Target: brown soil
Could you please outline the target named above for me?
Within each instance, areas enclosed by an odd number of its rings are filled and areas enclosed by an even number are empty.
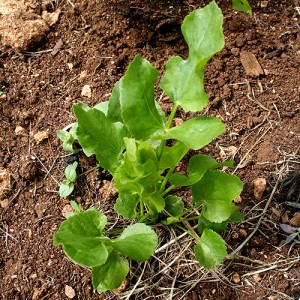
[[[49,12],[61,10],[60,19],[51,29],[42,42],[29,53],[21,53],[5,49],[0,52],[0,78],[2,95],[0,99],[0,173],[8,172],[11,176],[2,177],[1,186],[5,185],[4,193],[1,197],[0,218],[0,287],[2,299],[66,299],[65,286],[73,287],[76,295],[74,299],[117,299],[123,297],[111,292],[100,296],[92,290],[89,271],[70,262],[65,256],[61,248],[52,246],[53,236],[63,219],[62,210],[70,201],[61,199],[57,191],[63,176],[65,154],[55,132],[73,122],[72,105],[81,101],[91,106],[108,98],[114,84],[123,74],[130,61],[139,53],[163,73],[166,60],[172,55],[186,56],[187,49],[180,32],[180,24],[187,13],[209,2],[192,0],[144,1],[92,1],[78,0],[74,1],[52,1],[47,7]],[[139,285],[130,299],[168,299],[172,289],[173,299],[288,299],[300,299],[299,247],[280,246],[286,237],[278,225],[292,218],[297,209],[283,205],[284,197],[275,184],[278,179],[299,166],[300,106],[300,15],[297,0],[275,1],[251,1],[254,13],[253,17],[232,11],[230,1],[218,1],[224,15],[225,48],[211,60],[206,69],[206,88],[211,101],[204,113],[220,116],[227,125],[227,132],[205,149],[218,158],[233,158],[239,163],[235,171],[245,183],[240,205],[247,219],[224,234],[230,252],[235,249],[252,233],[269,198],[271,201],[254,235],[242,248],[237,258],[226,260],[220,269],[201,275],[189,291],[181,283],[194,276],[178,264],[154,278],[160,285]],[[110,178],[106,172],[93,172],[78,184],[73,198],[86,208],[93,205],[108,214],[113,224],[115,215],[111,212],[115,195],[109,186]],[[256,77],[246,72],[240,58],[241,51],[248,51],[255,55],[264,73]],[[125,292],[131,290],[139,278],[147,280],[148,272],[142,273],[143,266],[133,265]],[[267,188],[261,200],[255,200],[253,194],[253,180],[260,176],[267,180]],[[61,38],[63,44],[56,55],[40,51],[52,49]],[[80,168],[84,170],[93,165],[93,161],[80,158]],[[91,97],[85,97],[80,94],[84,85],[91,85]],[[166,266],[151,261],[152,267],[157,273]],[[237,153],[232,155],[230,146],[237,147]],[[190,116],[182,113],[176,117],[184,119]],[[39,141],[37,133],[45,134]]]

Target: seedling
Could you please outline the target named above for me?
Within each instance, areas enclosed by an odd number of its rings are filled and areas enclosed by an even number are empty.
[[[238,177],[224,172],[220,169],[234,166],[232,161],[218,162],[208,155],[198,154],[190,158],[186,172],[177,172],[176,167],[190,149],[199,150],[225,131],[225,126],[220,119],[213,117],[197,116],[187,120],[178,126],[173,126],[173,120],[179,107],[188,112],[199,112],[207,105],[208,99],[203,83],[205,65],[215,53],[221,50],[225,44],[222,27],[223,15],[214,1],[207,6],[194,11],[186,17],[182,25],[182,32],[189,48],[189,54],[186,60],[178,56],[171,57],[166,66],[166,70],[159,85],[174,103],[168,117],[154,98],[154,90],[159,72],[147,61],[138,56],[130,64],[125,74],[115,85],[109,100],[91,108],[81,103],[73,106],[77,122],[72,129],[71,137],[65,134],[69,151],[73,152],[71,140],[79,144],[86,155],[95,155],[100,166],[112,173],[115,186],[119,194],[115,206],[116,211],[126,219],[139,221],[122,230],[121,235],[114,239],[108,237],[117,232],[105,232],[106,217],[94,208],[83,212],[79,211],[63,222],[54,237],[54,245],[61,245],[69,258],[78,264],[92,268],[93,286],[99,292],[117,288],[125,278],[129,270],[128,263],[124,256],[139,261],[146,261],[152,254],[157,244],[157,237],[150,225],[160,223],[166,226],[176,226],[194,237],[196,241],[194,249],[196,258],[204,268],[214,268],[221,263],[226,254],[226,244],[218,232],[227,229],[228,224],[240,221],[243,217],[232,202],[242,191],[242,183]],[[175,187],[190,187],[193,205],[189,206],[179,197],[172,194]],[[189,229],[186,222],[198,222],[198,234]]]
[[[59,193],[61,197],[66,197],[70,195],[73,192],[74,188],[74,182],[75,182],[77,178],[76,169],[78,165],[78,162],[75,161],[73,164],[67,166],[65,170],[65,175],[66,179],[64,180],[63,181],[60,186]]]
[[[236,11],[240,11],[248,13],[250,15],[252,15],[252,9],[250,5],[247,0],[232,0],[232,5],[233,9],[238,10]]]

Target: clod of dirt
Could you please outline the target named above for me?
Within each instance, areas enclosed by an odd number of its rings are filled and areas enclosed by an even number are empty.
[[[17,0],[0,0],[0,32],[1,42],[4,47],[10,47],[18,51],[26,51],[38,44],[43,38],[50,28],[46,21],[41,18],[38,14],[39,10],[39,6],[38,1],[33,0],[25,2]]]
[[[15,130],[15,134],[18,136],[24,136],[28,135],[28,133],[26,129],[21,126],[16,126]]]
[[[238,273],[234,273],[232,277],[233,282],[237,284],[240,283],[241,279],[239,274]]]
[[[62,213],[63,217],[67,218],[68,214],[73,213],[74,213],[74,211],[71,205],[69,204],[68,204],[64,206],[62,210]]]
[[[9,204],[9,199],[5,199],[1,201],[0,202],[0,207],[3,208],[7,207]]]
[[[43,141],[48,138],[48,132],[46,131],[40,131],[42,132],[38,132],[34,135],[34,139],[38,142],[36,143],[41,143]]]
[[[35,161],[34,161],[28,157],[21,157],[21,161],[20,159],[21,165],[19,169],[19,174],[22,178],[26,180],[30,180],[34,178],[36,175],[37,171],[37,167]]]
[[[90,85],[84,85],[82,89],[81,95],[86,97],[91,98],[92,94],[91,87]]]
[[[289,225],[296,227],[300,227],[300,212],[296,212],[292,218],[289,223],[291,224]]]
[[[266,179],[262,178],[258,177],[260,178],[256,178],[253,183],[254,185],[254,196],[256,200],[261,200],[264,191],[265,191],[267,184]]]
[[[5,192],[7,192],[7,190],[11,189],[11,177],[7,170],[3,169],[5,168],[0,168],[0,199],[1,201],[4,197],[5,196]],[[1,205],[2,207],[2,204]]]
[[[264,74],[264,72],[262,68],[257,60],[255,56],[252,52],[246,51],[241,51],[240,54],[240,59],[243,66],[247,75],[257,77]]]
[[[41,16],[46,22],[49,26],[52,26],[58,22],[59,16],[61,12],[62,11],[58,10],[57,11],[50,13],[46,11],[43,11]]]
[[[73,299],[76,295],[75,290],[70,286],[66,285],[65,288],[65,294],[68,298]]]

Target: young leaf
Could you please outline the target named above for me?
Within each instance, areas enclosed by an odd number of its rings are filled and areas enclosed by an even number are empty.
[[[59,229],[55,235],[53,243],[55,246],[62,245],[64,251],[69,258],[80,265],[92,267],[104,264],[108,256],[108,252],[104,242],[105,238],[103,236],[102,231],[106,223],[106,217],[97,210],[92,209],[84,212],[73,215],[66,220],[62,222]]]
[[[87,112],[78,105],[73,108],[78,121],[77,137],[80,143],[87,151],[96,155],[102,167],[112,172],[114,171],[119,164],[120,157],[124,148],[123,138],[125,135],[124,131],[109,120],[104,113],[96,109],[89,109]]]
[[[206,172],[202,179],[192,186],[192,192],[193,200],[200,203],[204,204],[202,213],[204,217],[208,220],[212,222],[220,223],[229,219],[233,212],[236,211],[236,206],[232,202],[233,198],[234,199],[241,193],[243,185],[239,178],[233,175],[214,170]]]
[[[62,198],[67,197],[73,192],[74,188],[74,183],[72,182],[67,181],[69,180],[64,180],[60,185],[59,189],[59,193]]]
[[[222,13],[214,1],[202,9],[195,10],[185,18],[182,27],[182,32],[189,48],[189,56],[187,60],[184,60],[179,57],[173,57],[168,61],[166,71],[161,83],[161,87],[176,105],[180,105],[186,111],[200,111],[208,103],[208,97],[204,90],[203,82],[205,65],[212,56],[223,48],[224,44],[224,39],[222,27],[223,18]]]
[[[146,192],[142,195],[142,199],[143,201],[147,206],[150,211],[155,214],[160,212],[164,209],[165,205],[165,201],[164,200],[157,191],[150,194],[147,192]]]
[[[139,261],[145,261],[150,258],[154,251],[158,243],[158,239],[156,233],[148,226],[142,223],[136,223],[125,228],[121,235],[117,238],[112,241],[112,247],[123,255],[130,257],[132,259]]]
[[[93,287],[100,293],[118,288],[126,277],[129,271],[129,265],[128,261],[124,258],[120,256],[113,250],[108,254],[109,255],[105,263],[101,265],[92,268],[92,277]]]
[[[156,105],[154,98],[154,85],[158,76],[158,72],[147,60],[143,60],[140,56],[136,56],[135,58],[128,68],[120,83],[120,100],[123,120],[130,133],[137,139],[141,139],[145,140],[158,131],[162,131],[164,127],[164,121]]]
[[[297,231],[297,227],[293,227],[287,224],[280,224],[281,229],[287,233],[292,234],[296,232]]]
[[[180,173],[175,173],[170,176],[169,182],[174,185],[179,186],[189,186],[194,184],[200,180],[205,173],[205,172],[209,170],[214,169],[225,166],[233,167],[233,162],[231,161],[227,161],[220,163],[219,163],[214,159],[211,157],[207,155],[195,155],[190,159],[188,167],[188,173],[189,173],[188,177],[187,177]]]
[[[225,126],[220,119],[213,117],[196,117],[186,121],[180,125],[167,130],[163,136],[166,139],[173,139],[178,140],[185,144],[188,147],[194,150],[198,150],[206,145],[221,134],[225,132]]]
[[[164,146],[161,157],[160,156],[159,163],[159,168],[160,170],[164,170],[169,168],[171,169],[175,168],[179,161],[185,156],[189,149],[184,143],[180,142],[176,142],[176,144],[171,147]]]
[[[117,81],[113,88],[112,93],[109,99],[108,109],[108,113],[107,115],[109,119],[113,122],[119,122],[123,123],[120,101],[120,84],[121,80],[120,80],[118,81]]]
[[[78,165],[78,162],[76,161],[72,164],[67,166],[65,170],[65,174],[67,181],[72,182],[74,182],[76,179],[77,178],[76,169]]]
[[[103,101],[105,102],[101,102],[97,104],[92,108],[94,108],[102,112],[106,115],[107,115],[108,111],[108,101]]]
[[[79,151],[74,150],[73,147],[74,140],[75,140],[71,133],[65,130],[57,130],[56,133],[58,137],[63,143],[63,147],[64,151],[72,153],[75,153]]]
[[[196,258],[201,265],[208,269],[216,268],[215,267],[220,264],[227,254],[225,241],[214,231],[209,229],[205,229],[202,235],[194,249],[195,254]]]
[[[240,11],[248,13],[250,15],[252,15],[252,9],[250,5],[247,0],[232,0],[232,5],[233,9],[238,10],[236,11]]]
[[[134,219],[136,216],[136,210],[135,212],[136,207],[139,202],[139,199],[138,194],[126,194],[120,193],[115,205],[115,208],[118,214],[122,215],[125,218],[130,219]]]
[[[165,206],[165,210],[172,216],[176,217],[181,216],[182,213],[184,208],[184,204],[181,198],[176,196],[168,195],[165,200],[166,205]]]

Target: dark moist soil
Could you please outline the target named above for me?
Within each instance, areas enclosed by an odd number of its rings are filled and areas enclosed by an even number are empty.
[[[91,106],[108,99],[114,83],[122,76],[131,60],[138,54],[149,60],[162,74],[167,60],[171,55],[187,56],[187,48],[180,31],[180,25],[184,17],[193,9],[204,6],[209,1],[107,1],[81,1],[53,1],[48,11],[60,9],[62,13],[58,22],[39,46],[31,50],[35,55],[30,56],[10,50],[1,52],[0,64],[1,90],[6,93],[0,97],[0,167],[11,174],[11,186],[5,190],[0,209],[0,279],[1,299],[68,299],[64,287],[69,286],[75,290],[75,299],[117,299],[122,297],[111,291],[100,296],[93,291],[89,271],[70,262],[60,248],[52,245],[53,236],[64,219],[62,211],[72,198],[86,207],[95,206],[105,212],[113,225],[115,216],[112,209],[116,195],[110,184],[110,177],[103,171],[93,172],[77,183],[75,193],[68,199],[59,198],[58,185],[62,181],[66,155],[55,132],[73,122],[72,105],[81,101]],[[218,1],[224,15],[225,48],[210,61],[206,69],[205,86],[211,101],[203,114],[220,116],[227,126],[227,132],[203,150],[218,159],[234,158],[238,165],[235,172],[244,182],[244,188],[239,205],[247,220],[224,234],[230,252],[239,246],[254,229],[280,174],[286,175],[299,167],[300,103],[300,18],[297,1],[281,1],[251,1],[254,13],[252,17],[232,10],[230,1]],[[221,269],[196,284],[190,291],[181,290],[180,281],[167,280],[150,289],[144,286],[129,299],[168,299],[171,288],[179,287],[173,299],[179,299],[186,293],[185,299],[300,299],[299,247],[281,246],[286,237],[278,225],[284,221],[288,223],[298,209],[282,204],[286,199],[284,192],[277,188],[257,231],[239,254],[249,259],[226,259]],[[253,53],[265,72],[258,77],[247,75],[240,59],[240,51],[248,51]],[[253,193],[253,180],[261,176],[267,180],[267,188],[261,200],[255,200]],[[94,165],[94,161],[80,156],[80,169],[86,170]],[[42,50],[53,49],[60,38],[64,45],[54,57],[50,52],[38,53]],[[125,292],[132,289],[138,278],[130,273]],[[91,85],[92,94],[90,98],[81,95],[83,85]],[[192,115],[179,112],[176,117],[185,120]],[[37,141],[36,133],[45,133],[47,138]],[[168,114],[170,106],[163,97],[163,106]],[[177,276],[187,278],[193,274],[182,274],[179,267]],[[296,200],[297,190],[290,200]],[[158,98],[162,92],[157,90]]]

